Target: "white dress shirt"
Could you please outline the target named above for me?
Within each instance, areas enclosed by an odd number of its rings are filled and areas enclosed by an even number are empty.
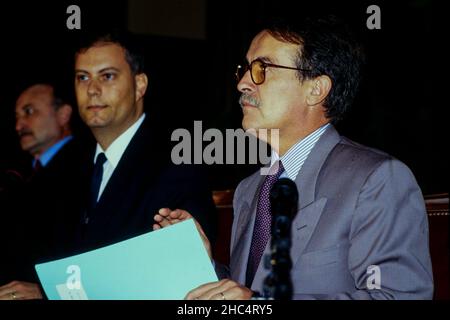
[[[99,200],[107,184],[131,140],[142,123],[145,117],[145,112],[138,120],[117,138],[113,142],[107,149],[108,150],[104,151],[101,146],[97,143],[94,159],[95,164],[98,154],[103,152],[105,155],[107,160],[103,166],[103,173],[102,180],[99,191],[97,201]]]

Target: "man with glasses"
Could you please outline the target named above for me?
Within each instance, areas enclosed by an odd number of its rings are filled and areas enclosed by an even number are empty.
[[[272,146],[271,175],[263,176],[258,172],[242,181],[235,191],[229,277],[218,282],[208,283],[194,289],[187,295],[187,299],[248,299],[263,291],[263,283],[269,271],[264,266],[264,257],[270,253],[270,231],[271,217],[269,193],[274,182],[282,176],[295,181],[299,194],[298,211],[292,223],[291,274],[294,299],[431,299],[434,291],[428,243],[428,223],[422,194],[411,171],[400,161],[380,151],[368,148],[339,135],[333,125],[340,120],[351,104],[356,93],[364,60],[361,48],[355,41],[347,27],[335,17],[328,16],[320,19],[307,19],[295,24],[278,23],[263,30],[254,38],[247,53],[248,66],[239,66],[237,72],[243,118],[242,124],[245,129],[279,129],[279,143],[267,141]],[[192,217],[187,211],[162,209],[155,219],[155,229]],[[197,223],[207,249],[211,246]]]

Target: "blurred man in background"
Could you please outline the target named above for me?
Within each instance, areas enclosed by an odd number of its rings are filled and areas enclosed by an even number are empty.
[[[71,128],[72,106],[64,97],[57,92],[54,85],[42,83],[32,85],[22,92],[16,101],[16,129],[22,150],[31,155],[30,170],[22,187],[16,189],[9,199],[12,204],[3,218],[6,226],[2,244],[7,253],[2,266],[1,284],[6,284],[0,288],[0,299],[30,299],[42,297],[34,269],[34,265],[38,262],[63,257],[72,241],[78,220],[80,198],[82,158],[83,151],[78,140],[73,137]]]

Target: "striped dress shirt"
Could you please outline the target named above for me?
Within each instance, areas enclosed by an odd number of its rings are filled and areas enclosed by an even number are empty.
[[[271,167],[277,160],[281,160],[282,163],[286,171],[279,177],[284,178],[286,177],[294,181],[295,180],[303,165],[312,149],[322,135],[331,124],[327,123],[310,134],[295,144],[280,158],[276,151],[272,149],[271,158]]]

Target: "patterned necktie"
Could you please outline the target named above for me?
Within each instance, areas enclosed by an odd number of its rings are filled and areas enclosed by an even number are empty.
[[[273,174],[267,175],[260,190],[257,206],[255,225],[254,226],[249,258],[247,267],[246,280],[247,287],[250,287],[268,241],[270,237],[270,233],[272,220],[270,203],[270,199],[269,197],[271,189],[284,171],[284,168],[280,160],[280,162],[274,164],[270,170],[271,174],[278,166],[278,170]]]
[[[104,153],[99,153],[96,160],[94,167],[91,183],[91,208],[94,208],[96,206],[100,187],[103,176],[103,164],[107,161],[106,157]]]

